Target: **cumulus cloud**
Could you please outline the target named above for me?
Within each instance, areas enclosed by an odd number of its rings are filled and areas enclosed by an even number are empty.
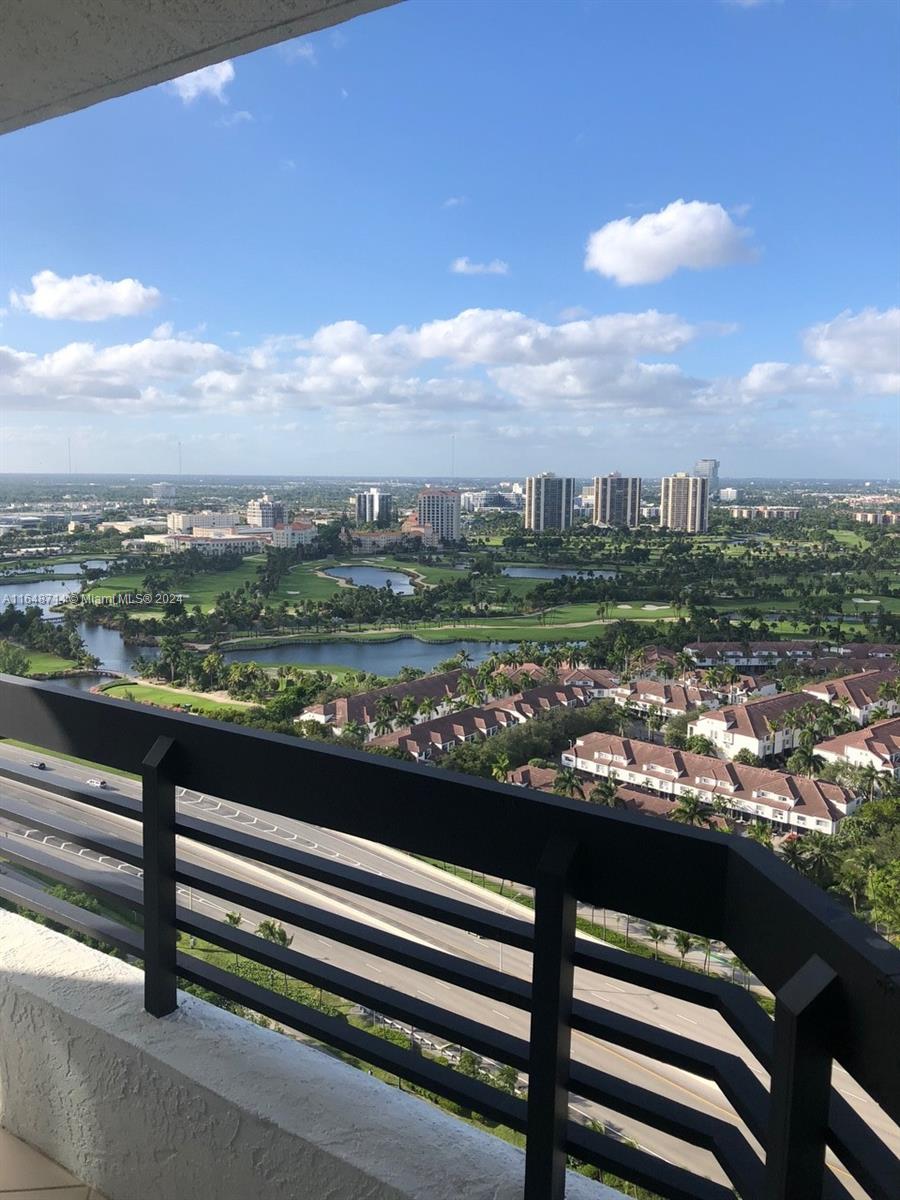
[[[110,282],[98,275],[90,274],[63,278],[50,270],[43,270],[32,276],[32,293],[10,292],[10,300],[13,306],[45,319],[66,319],[88,321],[98,321],[113,317],[138,315],[152,309],[161,299],[157,288],[144,285],[132,277]]]
[[[451,273],[466,275],[507,275],[509,271],[509,264],[502,260],[494,259],[486,263],[473,262],[466,256],[455,258],[450,266]]]
[[[467,197],[460,195],[458,196],[451,196],[444,200],[442,204],[442,208],[452,208],[462,206],[467,203]]]
[[[200,69],[165,83],[163,87],[168,91],[176,95],[186,104],[190,104],[200,96],[210,96],[222,103],[228,103],[225,90],[235,77],[235,68],[230,59]]]
[[[658,212],[649,213],[637,218],[627,217],[612,221],[589,235],[584,267],[626,286],[659,282],[683,268],[698,270],[722,266],[746,260],[752,256],[747,244],[750,231],[735,224],[728,212],[719,204],[678,199]]]
[[[830,321],[813,326],[805,333],[804,344],[808,354],[830,370],[844,373],[852,378],[857,389],[878,394],[892,394],[900,391],[900,306],[882,311],[870,307],[856,314],[846,310]]]

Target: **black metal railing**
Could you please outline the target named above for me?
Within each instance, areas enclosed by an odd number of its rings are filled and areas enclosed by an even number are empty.
[[[0,676],[0,735],[141,776],[141,799],[50,779],[35,769],[4,766],[3,777],[127,819],[122,835],[92,827],[82,808],[63,811],[20,789],[0,788],[0,816],[126,866],[107,887],[29,839],[5,839],[3,858],[134,910],[143,930],[68,904],[15,874],[0,875],[0,896],[144,960],[146,1009],[160,1018],[175,1010],[177,980],[191,982],[526,1135],[525,1200],[556,1200],[564,1195],[567,1154],[674,1200],[836,1200],[852,1195],[850,1179],[875,1200],[900,1196],[900,1162],[832,1084],[832,1062],[838,1062],[896,1123],[900,1117],[900,952],[759,846],[741,839],[286,737],[81,694],[62,686]],[[534,889],[534,921],[503,914],[179,810],[176,793],[182,788],[518,882]],[[185,886],[531,1014],[527,1039],[183,907],[177,896]],[[188,846],[207,847],[530,952],[533,978],[527,980],[191,861]],[[512,1094],[178,949],[179,930],[527,1074],[527,1096]],[[732,984],[576,937],[576,900],[656,921],[724,942],[777,997],[774,1022],[747,992]],[[574,970],[592,971],[720,1014],[760,1070],[740,1055],[573,997]],[[590,1066],[572,1054],[572,1034],[597,1040],[715,1082],[734,1114],[727,1120]],[[713,1154],[728,1186],[573,1119],[570,1094]]]

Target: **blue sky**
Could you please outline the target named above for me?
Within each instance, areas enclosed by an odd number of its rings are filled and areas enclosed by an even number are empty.
[[[454,433],[458,472],[510,476],[548,468],[584,475],[618,469],[657,475],[714,455],[725,475],[900,476],[897,106],[899,8],[889,0],[644,0],[640,3],[412,0],[296,42],[232,60],[193,79],[156,87],[1,139],[0,368],[3,470],[63,470],[69,436],[76,470],[172,472],[181,441],[185,471],[446,474]]]

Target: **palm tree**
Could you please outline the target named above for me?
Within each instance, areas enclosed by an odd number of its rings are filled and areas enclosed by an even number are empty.
[[[680,956],[681,965],[684,966],[685,956],[694,948],[695,942],[693,936],[688,933],[679,930],[674,933],[673,940],[675,946]]]
[[[437,714],[439,707],[437,700],[432,696],[426,696],[419,702],[418,709],[418,713],[423,720],[428,720]]]
[[[617,777],[614,772],[610,772],[608,776],[599,778],[592,788],[587,798],[590,803],[608,807],[617,807],[617,798],[618,788]]]
[[[675,667],[679,674],[680,681],[683,683],[688,675],[695,669],[696,665],[695,661],[691,655],[685,651],[680,651],[675,654],[674,661]]]
[[[781,860],[801,874],[805,873],[805,856],[802,842],[799,837],[794,836],[786,839],[782,844],[779,851],[779,856]]]
[[[712,948],[712,939],[705,937],[697,937],[695,940],[696,947],[702,951],[704,955],[704,970],[707,975],[709,974],[709,967]]]
[[[394,696],[387,694],[378,698],[375,705],[376,731],[382,726],[382,732],[390,732],[394,727],[398,709],[398,703]]]
[[[349,741],[361,743],[366,739],[367,732],[367,728],[357,721],[352,720],[348,720],[342,729],[341,736]]]
[[[562,767],[557,772],[553,784],[553,790],[555,794],[572,798],[584,799],[584,787],[574,768]]]
[[[671,814],[671,819],[680,823],[695,827],[710,827],[712,823],[711,815],[701,797],[695,791],[688,790],[681,793]]]
[[[668,940],[670,932],[667,928],[653,924],[649,924],[646,928],[647,936],[654,942],[655,950],[655,957],[659,959],[659,943]]]
[[[811,832],[805,836],[803,850],[804,872],[817,884],[824,886],[834,864],[836,856],[836,849],[832,838],[828,835],[816,832]]]
[[[792,753],[787,762],[788,770],[796,774],[802,774],[810,778],[818,774],[825,767],[825,761],[821,755],[816,754],[812,746],[808,744],[800,744]],[[801,742],[806,732],[806,731],[801,736]]]
[[[510,770],[510,759],[507,753],[501,752],[495,759],[491,766],[491,775],[494,780],[503,783],[507,782],[507,776]]]
[[[758,844],[770,849],[773,847],[773,838],[771,826],[766,822],[761,820],[757,820],[747,829],[747,837],[754,841]]]

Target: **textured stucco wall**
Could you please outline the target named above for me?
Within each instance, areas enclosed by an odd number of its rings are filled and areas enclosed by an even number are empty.
[[[517,1200],[521,1197],[522,1153],[312,1048],[258,1027],[190,996],[182,996],[178,1012],[158,1022],[142,1010],[142,972],[13,914],[0,910],[0,1124],[37,1147],[113,1200],[446,1200]],[[581,1178],[571,1177],[567,1200],[598,1200],[619,1195]]]

